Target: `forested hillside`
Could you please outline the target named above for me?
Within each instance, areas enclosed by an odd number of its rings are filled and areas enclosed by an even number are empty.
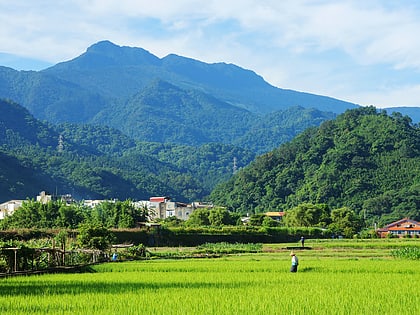
[[[214,185],[229,178],[233,171],[233,161],[236,156],[238,166],[244,166],[254,159],[255,155],[249,151],[236,148],[230,145],[207,145],[200,147],[169,145],[136,142],[118,131],[104,126],[78,125],[68,123],[56,126],[48,125],[37,120],[24,108],[12,102],[0,100],[0,175],[1,181],[0,202],[12,199],[20,199],[33,198],[42,190],[63,194],[69,193],[80,199],[104,198],[133,199],[146,199],[154,195],[168,195],[179,201],[189,201],[201,199],[209,194]]]
[[[259,157],[249,166],[240,171],[227,182],[220,185],[213,191],[211,198],[216,204],[223,205],[236,212],[258,212],[287,210],[302,203],[325,204],[332,208],[348,207],[372,222],[387,222],[406,216],[420,220],[420,130],[418,125],[413,125],[409,117],[396,113],[390,116],[384,111],[378,111],[372,107],[346,111],[336,119],[322,123],[320,127],[310,128],[288,143],[284,144],[277,149]]]

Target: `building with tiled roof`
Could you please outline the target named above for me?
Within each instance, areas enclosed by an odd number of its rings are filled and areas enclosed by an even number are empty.
[[[390,234],[400,237],[403,237],[409,235],[412,237],[420,237],[420,223],[414,220],[412,220],[408,218],[405,218],[387,225],[384,227],[377,230],[378,235],[381,237],[387,237],[389,233]]]

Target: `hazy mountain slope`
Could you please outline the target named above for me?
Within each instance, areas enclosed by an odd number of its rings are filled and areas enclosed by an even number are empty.
[[[330,112],[324,112],[314,109],[309,109],[296,106],[297,107],[291,107],[283,111],[279,111],[259,117],[248,131],[233,141],[235,145],[252,150],[257,153],[260,154],[270,151],[278,147],[282,144],[291,140],[297,135],[310,127],[319,126],[322,122],[330,119],[334,119],[336,115]]]
[[[121,130],[131,137],[145,141],[168,143],[176,143],[192,145],[198,145],[211,142],[230,143],[235,139],[248,131],[257,115],[220,101],[209,95],[196,91],[186,91],[164,81],[156,80],[140,92],[128,100],[126,104],[118,105],[108,108],[97,115],[93,121],[99,123],[105,123]]]
[[[70,133],[66,134],[69,138],[64,138],[63,151],[57,149],[59,133],[64,134],[65,129],[57,131],[33,118],[26,109],[14,103],[0,100],[0,150],[1,178],[3,178],[4,191],[0,191],[0,200],[10,197],[13,192],[20,191],[13,197],[24,196],[31,198],[35,190],[48,190],[53,192],[70,193],[80,198],[146,198],[161,191],[172,193],[182,196],[183,195],[167,185],[149,170],[165,170],[156,159],[146,156],[142,160],[138,157],[139,165],[134,164],[130,165],[123,161],[116,155],[104,155],[99,146],[84,144],[80,144],[71,141]],[[91,139],[97,134],[102,133],[103,129],[90,134]],[[170,167],[170,170],[176,173],[176,167]]]
[[[65,123],[55,126],[48,125],[37,120],[24,108],[15,103],[0,100],[0,176],[2,180],[0,194],[0,202],[10,199],[33,197],[43,190],[64,194],[69,193],[80,199],[102,198],[135,199],[146,199],[155,195],[168,195],[179,201],[188,201],[199,200],[207,196],[216,184],[228,179],[232,174],[235,157],[239,168],[248,164],[256,157],[252,152],[229,145],[212,144],[195,147],[183,145],[137,142],[117,130],[108,127]],[[59,148],[59,137],[61,137],[61,145]]]
[[[58,134],[53,133],[47,126],[34,118],[29,112],[29,111],[16,103],[0,100],[0,111],[1,115],[0,120],[0,145],[11,145],[16,147],[27,144],[38,145],[46,147],[57,146]]]
[[[137,93],[144,87],[157,78],[163,76],[159,74],[160,70],[160,59],[141,48],[123,47],[118,46],[108,41],[102,41],[91,46],[81,55],[69,61],[62,62],[55,65],[42,71],[43,74],[47,74],[84,87],[92,92],[101,94],[112,99],[120,99],[124,101],[128,98]]]
[[[171,55],[161,59],[140,48],[121,47],[107,41],[103,41],[91,46],[82,55],[39,72],[29,71],[17,71],[4,67],[0,68],[0,97],[12,99],[24,105],[37,118],[54,123],[73,122],[111,126],[140,141],[167,142],[194,145],[200,145],[211,142],[232,143],[242,145],[257,152],[264,152],[276,146],[286,139],[290,139],[298,133],[291,129],[302,130],[309,125],[318,125],[320,121],[308,122],[288,128],[279,120],[273,117],[282,118],[283,114],[272,114],[276,111],[288,109],[293,105],[314,106],[321,104],[327,108],[334,104],[336,110],[341,111],[354,105],[324,97],[284,90],[273,87],[252,71],[243,69],[235,65],[222,63],[210,64],[179,56]],[[273,136],[280,141],[272,141]],[[297,123],[303,119],[296,118]]]
[[[56,187],[56,181],[42,171],[33,167],[25,158],[21,160],[6,152],[3,152],[0,148],[0,203],[13,199],[19,199],[24,200],[28,198],[34,198],[42,190],[46,187],[52,188]]]
[[[108,41],[101,41],[89,47],[85,53],[78,57],[66,62],[60,63],[41,72],[49,74],[85,87],[92,91],[117,98],[126,99],[136,93],[155,79],[159,79],[183,88],[200,90],[221,100],[257,113],[266,113],[287,108],[291,106],[313,107],[326,111],[340,113],[347,109],[356,107],[357,105],[327,97],[273,87],[252,71],[241,68],[235,65],[222,63],[210,64],[184,57],[171,54],[161,59],[143,49],[134,47],[120,47]]]
[[[88,121],[111,101],[94,92],[88,91],[81,85],[39,72],[31,71],[18,71],[4,67],[0,67],[0,98],[13,100],[28,109],[36,118],[53,122],[84,122]]]

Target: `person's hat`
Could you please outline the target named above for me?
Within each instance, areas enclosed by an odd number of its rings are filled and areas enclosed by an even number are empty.
[[[294,256],[295,254],[296,253],[292,252],[291,251],[290,256]]]

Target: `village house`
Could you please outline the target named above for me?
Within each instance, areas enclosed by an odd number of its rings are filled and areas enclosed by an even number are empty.
[[[163,196],[161,197],[152,197],[148,200],[134,202],[134,206],[138,208],[145,207],[149,209],[151,214],[150,219],[165,219],[171,217],[175,217],[182,220],[187,220],[194,210],[200,208],[211,208],[214,206],[210,203],[194,202],[190,204],[179,202],[171,201],[171,197]],[[14,211],[21,207],[24,200],[11,200],[0,205],[0,220],[5,218],[8,215],[12,215]],[[50,201],[62,200],[69,204],[75,202],[71,195],[66,195],[58,196],[52,195],[44,191],[42,191],[36,198],[36,202],[47,203]],[[104,202],[116,202],[115,198],[110,200],[83,200],[83,205],[93,208]]]
[[[22,206],[23,200],[11,200],[0,204],[0,220],[4,219],[6,216],[11,215],[19,208]]]
[[[285,212],[266,212],[265,215],[273,219],[273,220],[280,221],[281,221],[283,217],[285,214]]]
[[[420,223],[416,221],[407,218],[402,219],[387,225],[385,227],[381,228],[376,231],[379,237],[383,238],[388,236],[390,233],[394,236],[403,237],[407,236],[416,237],[420,237]]]
[[[4,219],[7,216],[9,216],[13,214],[16,210],[20,208],[25,200],[11,200],[0,204],[0,220]],[[53,196],[44,191],[43,191],[37,196],[36,197],[36,201],[39,202],[43,203],[47,203],[52,200],[56,200],[57,199]],[[66,197],[68,196],[67,194]]]
[[[194,202],[190,204],[179,202],[171,201],[171,197],[164,196],[160,197],[151,197],[149,201],[141,201],[137,203],[142,203],[150,209],[152,213],[152,219],[157,219],[155,218],[164,219],[171,217],[175,217],[182,220],[187,220],[193,211],[199,208],[212,208],[214,204],[199,202]]]

